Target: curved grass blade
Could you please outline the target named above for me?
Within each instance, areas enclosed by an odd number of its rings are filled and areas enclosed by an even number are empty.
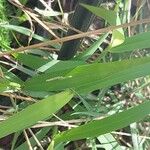
[[[107,33],[105,34],[100,37],[99,38],[96,42],[95,41],[93,45],[92,45],[83,52],[73,59],[76,60],[80,60],[84,61],[88,59],[93,53],[94,55],[94,53],[99,47],[107,37],[109,34],[110,33]]]
[[[70,72],[66,74],[62,75],[61,70],[60,73],[60,77],[58,71],[55,77],[55,72],[51,73],[45,73],[45,74],[33,77],[27,81],[25,83],[25,87],[24,85],[23,90],[28,91],[54,91],[63,90],[68,88],[73,89],[78,92],[81,93],[85,93],[90,92],[94,90],[107,87],[126,81],[134,79],[140,77],[145,76],[150,74],[150,70],[148,69],[150,65],[150,58],[148,57],[144,57],[146,58],[141,58],[129,60],[119,61],[107,63],[98,63],[85,65],[81,65],[77,67]]]
[[[57,143],[63,142],[77,140],[90,137],[94,137],[111,132],[118,129],[125,127],[134,122],[139,121],[149,114],[150,112],[150,101],[148,101],[132,108],[122,112],[105,118],[101,120],[99,120],[93,121],[79,127],[75,128],[69,130],[56,135],[54,139],[56,145]]]
[[[0,24],[0,27],[3,28],[10,30],[12,30],[20,33],[28,36],[31,36],[32,31],[31,30],[27,28],[14,25],[4,24]],[[43,38],[43,37],[36,34],[33,34],[32,37],[40,41],[45,41],[48,39]]]
[[[17,113],[12,116],[6,120],[0,123],[0,138],[1,138],[12,133],[17,132],[24,129],[29,127],[33,125],[39,121],[42,120],[46,119],[51,116],[51,115],[57,111],[67,103],[69,102],[69,101],[73,96],[72,92],[69,90],[65,91],[48,97],[34,104],[29,106],[20,112]]]
[[[36,34],[32,34],[32,31],[30,29],[23,27],[15,25],[5,24],[0,24],[0,27],[3,28],[7,29],[8,30],[12,30],[25,35],[27,36],[31,36],[31,34],[33,38],[38,40],[41,41],[45,41],[49,40],[47,39],[42,36]],[[60,44],[52,44],[50,45],[57,49],[61,48],[60,47]]]

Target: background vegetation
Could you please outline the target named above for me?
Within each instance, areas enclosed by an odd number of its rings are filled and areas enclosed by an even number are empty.
[[[150,89],[149,85],[150,79],[150,60],[149,53],[150,43],[149,20],[150,2],[147,0],[135,0],[97,1],[93,1],[91,6],[89,1],[62,0],[64,1],[56,0],[46,2],[42,0],[36,1],[22,0],[18,1],[16,0],[10,1],[0,0],[0,148],[13,150],[40,149],[56,150],[64,149],[68,150],[77,149],[108,150],[114,149],[119,150],[123,149],[146,150],[150,149],[150,125],[149,121],[150,107]]]

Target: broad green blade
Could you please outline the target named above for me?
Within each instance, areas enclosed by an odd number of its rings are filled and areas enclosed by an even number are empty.
[[[45,70],[46,73],[59,72],[63,73],[64,72],[68,72],[75,68],[76,67],[80,65],[86,64],[85,62],[81,61],[75,61],[77,60],[73,61],[68,60],[70,61],[53,60],[52,61],[47,63],[47,64],[44,65],[39,68],[38,67],[38,71],[45,72],[41,70]]]
[[[50,116],[61,108],[67,103],[68,103],[73,96],[72,92],[69,90],[62,92],[48,97],[36,103],[29,106],[20,112],[17,113],[10,117],[6,120],[0,123],[0,138],[1,138],[12,133],[17,132],[24,129],[29,127],[35,124],[39,121],[49,118]]]
[[[24,85],[23,90],[28,91],[52,91],[63,90],[68,88],[73,89],[78,92],[81,93],[85,93],[98,89],[107,87],[126,81],[134,79],[140,77],[145,76],[150,74],[150,69],[148,69],[150,65],[150,57],[144,57],[146,58],[141,58],[129,60],[120,61],[105,63],[98,63],[85,65],[81,65],[72,70],[71,72],[66,74],[62,75],[60,70],[60,75],[61,76],[57,76],[59,73],[58,71],[55,75],[54,72],[50,73],[47,73],[33,77],[25,82],[25,87]]]
[[[37,69],[48,62],[49,60],[44,59],[40,57],[36,56],[30,54],[18,53],[16,57],[17,60],[23,64],[34,69]]]
[[[149,43],[150,36],[150,32],[145,32],[140,34],[139,34],[129,37],[125,39],[124,43],[122,43],[122,44],[112,48],[109,50],[111,53],[119,53],[130,52],[134,50],[137,50],[145,48],[149,48],[150,46],[150,41]]]
[[[149,114],[150,112],[150,101],[148,101],[132,108],[122,112],[105,118],[101,120],[99,120],[93,121],[79,127],[71,129],[67,131],[61,133],[55,136],[54,140],[56,144],[57,144],[61,142],[77,140],[90,137],[94,137],[111,132],[118,129],[125,127],[134,122],[139,121]]]
[[[44,58],[36,56],[29,54],[18,53],[16,57],[18,61],[29,67],[34,68],[32,69],[37,69],[37,71],[42,72],[46,71],[47,72],[53,72],[63,70],[61,71],[66,70],[71,70],[79,65],[84,64],[86,63],[82,61],[75,61],[77,60],[71,61],[65,61],[44,59]]]

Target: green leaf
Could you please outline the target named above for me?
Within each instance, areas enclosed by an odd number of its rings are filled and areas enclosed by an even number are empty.
[[[72,61],[68,60],[70,61],[65,61],[55,60],[56,64],[55,62],[53,66],[52,66],[46,71],[47,73],[58,72],[70,71],[76,67],[80,65],[87,64],[83,61],[78,61],[74,60],[76,61]]]
[[[114,47],[123,43],[125,39],[123,30],[121,29],[116,29],[118,30],[113,30],[112,35],[111,47]]]
[[[100,7],[91,6],[86,4],[81,4],[81,6],[85,7],[87,9],[97,16],[101,17],[102,18],[106,21],[111,25],[116,25],[117,17],[117,12],[116,12],[112,10],[108,10],[104,8]]]
[[[34,34],[32,35],[32,31],[31,30],[27,28],[14,25],[4,24],[0,24],[0,27],[10,30],[12,30],[20,33],[28,36],[33,35],[31,36],[34,38],[40,41],[44,41],[48,39],[43,38],[43,37],[36,34]]]
[[[69,88],[73,89],[78,92],[81,93],[89,92],[97,89],[102,88],[108,87],[119,83],[137,78],[143,76],[149,75],[150,73],[150,69],[148,69],[150,65],[150,57],[144,57],[146,58],[141,58],[129,60],[120,61],[105,63],[98,63],[85,65],[81,65],[77,67],[67,74],[61,75],[61,71],[59,77],[57,72],[54,76],[54,72],[50,73],[47,73],[33,77],[25,82],[25,87],[24,85],[23,90],[28,91],[54,91],[61,90]]]
[[[7,69],[3,68],[3,70],[5,70],[4,74],[6,78],[7,79],[12,82],[15,82],[19,84],[23,84],[24,83],[21,79],[11,72],[10,73]]]
[[[18,53],[16,59],[17,57],[17,60],[25,65],[34,69],[36,69],[40,67],[49,61],[50,60],[46,60],[40,57],[28,54]]]
[[[99,120],[93,121],[79,127],[75,128],[69,130],[56,135],[54,139],[54,140],[56,144],[61,142],[77,140],[90,137],[94,137],[111,132],[118,129],[125,127],[134,122],[139,121],[149,114],[150,112],[150,101],[148,101],[132,108],[122,112],[105,118],[101,120]]]
[[[109,34],[110,33],[107,33],[105,34],[100,37],[99,38],[96,42],[93,42],[95,43],[88,48],[82,53],[80,54],[76,57],[75,56],[75,60],[80,60],[84,61],[88,59],[93,53],[94,55],[94,53],[99,47],[107,37]]]
[[[131,51],[145,48],[149,48],[150,46],[150,41],[149,43],[150,36],[150,32],[145,32],[140,34],[139,34],[126,38],[124,42],[120,45],[117,46],[110,49],[109,51],[113,53],[118,53],[131,52]]]
[[[101,7],[96,7],[88,5],[82,4],[81,5],[93,13],[97,16],[101,17],[102,18],[106,21],[111,25],[120,25],[121,23],[119,15],[117,11],[109,10],[106,9]],[[118,28],[120,29],[113,30],[112,35],[111,47],[113,47],[119,45],[124,42],[125,37],[124,36],[124,32],[122,28]]]
[[[69,101],[73,96],[72,92],[68,90],[67,91],[56,94],[48,97],[36,103],[29,106],[20,112],[17,113],[10,117],[6,120],[0,123],[0,138],[1,138],[12,133],[17,132],[24,129],[29,127],[37,123],[38,121],[46,119],[51,116],[51,115],[57,111],[67,103],[69,102]]]
[[[78,65],[85,64],[85,62],[81,61],[63,61],[57,60],[53,60],[49,62],[37,69],[37,71],[42,72],[52,72],[50,73],[54,72],[58,72],[58,71],[60,72],[61,70],[61,73],[72,70],[74,68],[78,66]]]
[[[20,84],[24,82],[15,82],[14,79],[17,81],[20,81],[16,79],[19,79],[14,75],[12,74],[14,73],[9,72],[2,72],[5,70],[6,71],[6,69],[2,67],[0,67],[0,93],[3,92],[9,92],[7,91],[11,92],[10,91],[12,92],[12,90],[16,90],[20,89]],[[8,76],[9,75],[11,76]]]
[[[9,86],[10,82],[6,79],[0,77],[0,92],[3,92],[9,89]]]
[[[30,29],[23,27],[15,25],[5,24],[0,24],[0,27],[3,28],[10,30],[12,30],[25,35],[27,36],[31,36],[35,39],[39,40],[40,41],[46,41],[49,39],[47,39],[42,36],[36,34],[32,34],[32,31]],[[60,48],[60,44],[52,44],[50,45],[57,49]]]

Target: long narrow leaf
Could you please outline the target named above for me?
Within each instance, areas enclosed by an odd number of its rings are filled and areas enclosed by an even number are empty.
[[[39,121],[45,119],[49,117],[54,113],[57,111],[67,103],[68,103],[71,98],[72,98],[73,94],[68,90],[68,91],[63,92],[50,96],[45,99],[42,100],[34,104],[29,106],[20,112],[15,114],[6,120],[0,123],[0,138],[1,138],[7,135],[21,130],[33,125]]]
[[[84,7],[96,15],[102,18],[106,21],[111,25],[120,25],[121,23],[119,15],[117,11],[109,10],[106,9],[101,7],[96,7],[88,5],[82,4],[83,8]],[[113,47],[117,45],[119,45],[124,42],[125,37],[124,36],[124,32],[122,28],[118,28],[120,29],[113,30],[112,35],[111,47]]]
[[[32,32],[31,30],[27,28],[14,25],[4,24],[0,24],[1,29],[2,28],[6,28],[6,29],[15,31],[25,35],[30,36]],[[32,37],[38,40],[43,41],[48,40],[44,38],[43,37],[36,34],[33,34]]]
[[[116,12],[112,10],[108,10],[104,8],[100,7],[97,7],[85,4],[81,4],[81,6],[85,7],[87,9],[97,16],[98,16],[102,18],[110,24],[112,25],[116,25],[117,15],[117,13]]]
[[[150,36],[150,32],[146,32],[139,34],[129,37],[125,39],[124,43],[121,43],[123,44],[117,46],[110,49],[110,52],[115,53],[120,53],[129,52],[135,50],[137,50],[145,48],[149,48],[150,46],[150,41],[149,43]]]
[[[71,129],[67,131],[61,133],[55,136],[55,143],[59,143],[61,142],[77,140],[89,137],[96,137],[96,136],[111,132],[112,131],[125,127],[130,124],[136,121],[138,121],[142,119],[150,113],[150,101],[149,101],[147,102],[146,102],[137,106],[122,112],[108,117],[101,120],[99,120],[93,121],[84,125],[82,125],[79,127]]]
[[[105,34],[100,37],[99,38],[96,42],[93,42],[95,43],[88,48],[82,53],[80,54],[76,57],[75,56],[75,60],[83,60],[84,61],[88,59],[99,47],[107,37],[109,34],[110,33],[107,33]]]
[[[26,91],[53,91],[62,90],[68,88],[70,88],[82,93],[85,92],[89,92],[96,89],[108,87],[119,83],[122,82],[130,80],[143,76],[149,75],[150,73],[150,69],[148,69],[150,65],[150,58],[148,57],[144,57],[146,58],[141,58],[129,60],[119,61],[107,63],[98,63],[85,65],[81,65],[78,67],[74,69],[69,73],[64,76],[53,76],[55,72],[51,73],[48,73],[34,77],[25,82],[25,86],[23,89]]]

